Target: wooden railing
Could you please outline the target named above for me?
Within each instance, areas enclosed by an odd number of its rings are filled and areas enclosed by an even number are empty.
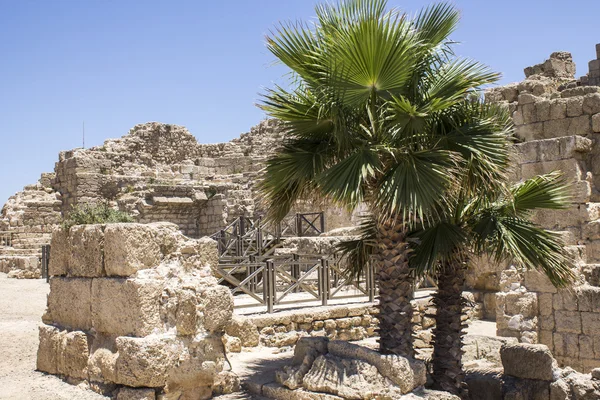
[[[313,254],[289,254],[291,255],[253,258],[247,263],[218,264],[217,272],[220,277],[219,282],[230,285],[233,295],[246,295],[245,304],[237,301],[236,308],[260,306],[266,306],[267,312],[272,313],[276,306],[318,301],[322,305],[327,305],[330,300],[362,297],[372,302],[375,297],[375,286],[373,270],[371,263],[366,266],[359,279],[355,279],[346,273],[344,266],[345,260],[334,256],[325,257]]]
[[[210,237],[217,241],[219,255],[222,262],[226,263],[249,262],[249,256],[265,256],[271,254],[282,238],[302,236],[317,236],[325,231],[325,224],[323,211],[314,213],[297,213],[276,224],[263,222],[262,217],[255,218],[239,217],[226,227]]]

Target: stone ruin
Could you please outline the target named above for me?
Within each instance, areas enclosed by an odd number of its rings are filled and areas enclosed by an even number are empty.
[[[141,223],[165,221],[175,223],[185,235],[196,238],[213,234],[240,216],[257,217],[264,213],[256,194],[256,182],[265,161],[281,143],[283,132],[280,123],[274,120],[266,120],[231,142],[216,144],[200,144],[184,127],[154,122],[135,126],[123,138],[107,140],[102,146],[61,152],[54,173],[44,174],[37,184],[27,186],[7,201],[0,215],[0,271],[19,278],[38,278],[41,272],[39,260],[41,246],[50,242],[51,233],[74,206],[92,203],[107,202],[112,206],[128,213]],[[328,230],[349,225],[352,217],[342,209],[318,203],[297,206],[296,211],[325,211]]]
[[[206,399],[218,394],[239,389],[237,377],[231,373],[221,337],[233,311],[233,299],[228,288],[217,284],[210,267],[218,261],[216,243],[209,238],[191,239],[181,234],[176,225],[168,223],[145,224],[79,225],[68,230],[60,229],[53,233],[50,269],[50,293],[40,332],[40,341],[37,362],[37,370],[58,375],[75,384],[82,383],[101,393],[116,395],[116,399],[154,399],[158,394],[167,399]]]
[[[514,181],[557,170],[563,171],[576,187],[572,204],[568,209],[536,213],[533,219],[543,227],[561,232],[576,263],[579,280],[573,288],[557,291],[541,273],[517,270],[509,265],[497,265],[485,259],[478,260],[466,280],[472,307],[470,317],[496,320],[498,335],[521,343],[525,356],[529,343],[551,353],[554,371],[551,380],[522,376],[515,372],[494,370],[492,376],[475,372],[473,382],[485,375],[501,388],[497,398],[513,399],[509,385],[524,385],[534,392],[525,380],[543,381],[551,385],[571,388],[563,394],[552,394],[551,400],[596,398],[597,383],[587,373],[600,366],[600,245],[600,86],[600,62],[592,61],[587,76],[575,79],[575,66],[569,53],[557,51],[544,63],[525,69],[526,80],[492,89],[486,93],[487,101],[503,104],[511,111],[519,143],[515,144]],[[263,211],[255,196],[255,182],[266,159],[281,141],[283,133],[278,121],[268,120],[233,142],[215,145],[200,145],[184,128],[156,123],[137,125],[124,138],[107,141],[100,147],[62,152],[53,174],[44,174],[39,182],[12,197],[2,211],[0,231],[11,232],[10,246],[0,247],[0,269],[18,277],[38,277],[39,268],[35,261],[40,243],[48,243],[51,233],[72,206],[100,200],[109,201],[112,206],[131,213],[141,223],[167,221],[193,240],[214,232],[241,215],[259,215]],[[222,326],[223,340],[229,351],[257,345],[274,346],[294,345],[305,334],[333,339],[357,339],[370,336],[376,327],[369,307],[345,307],[346,312],[329,311],[318,318],[302,318],[296,315],[267,318],[236,318]],[[51,299],[45,321],[56,327],[42,328],[41,337],[54,337],[55,349],[68,338],[65,328],[91,334],[98,328],[89,326],[73,327],[54,318]],[[82,272],[51,272],[51,298],[60,296],[59,282],[111,279],[108,267],[98,276],[76,275]],[[421,324],[416,341],[426,348],[432,346],[427,331],[431,324],[433,310],[426,304],[416,306],[414,321]],[[353,217],[337,209],[324,206],[329,229],[352,225]],[[325,252],[324,237],[303,241],[293,240],[288,245],[295,248],[318,247]],[[60,233],[55,234],[55,241],[68,240],[74,246],[82,243],[90,228],[73,228],[73,238],[61,239]],[[56,354],[54,373],[71,376],[58,349]],[[183,250],[174,250],[168,257],[187,257]],[[152,271],[164,271],[163,264],[147,265]],[[581,379],[592,389],[576,391]],[[51,266],[59,263],[53,243]],[[108,385],[129,385],[127,380],[109,381]],[[503,367],[495,355],[491,367]],[[544,389],[538,397],[522,397],[547,399]],[[141,273],[134,268],[128,280]],[[471,364],[476,372],[481,363]],[[105,235],[110,231],[109,226],[102,228]],[[162,390],[170,390],[167,382]],[[201,390],[209,393],[208,385]]]

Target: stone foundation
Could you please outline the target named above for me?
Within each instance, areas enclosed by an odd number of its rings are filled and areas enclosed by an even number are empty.
[[[86,382],[92,389],[102,393],[116,395],[118,399],[144,398],[152,399],[163,394],[171,398],[208,399],[215,393],[236,389],[237,381],[229,372],[221,337],[233,311],[233,299],[228,289],[217,284],[210,267],[217,261],[216,242],[206,238],[195,240],[184,237],[172,223],[153,224],[118,224],[74,226],[69,231],[58,230],[53,233],[50,269],[50,291],[47,308],[40,331],[40,342],[37,361],[37,370],[61,376],[73,383]],[[222,382],[230,382],[230,387],[223,387]]]

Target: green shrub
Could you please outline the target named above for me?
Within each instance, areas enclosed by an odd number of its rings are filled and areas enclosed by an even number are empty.
[[[101,203],[99,204],[86,204],[79,206],[74,206],[68,216],[63,220],[62,224],[63,228],[68,229],[75,225],[96,224],[100,224],[126,222],[135,222],[132,216],[122,211],[113,209],[106,203]]]

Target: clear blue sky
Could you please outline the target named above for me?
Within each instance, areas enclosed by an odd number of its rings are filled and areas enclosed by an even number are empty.
[[[274,60],[264,47],[264,35],[280,21],[312,18],[315,0],[26,0],[0,0],[0,206],[11,195],[37,180],[41,172],[53,170],[59,151],[81,146],[82,120],[86,127],[86,146],[100,145],[105,139],[123,136],[135,124],[154,121],[184,125],[203,143],[227,141],[247,131],[265,116],[254,106],[263,88],[281,80],[284,68],[272,65]],[[556,4],[545,0],[456,0],[455,4],[462,12],[462,23],[452,39],[462,42],[456,52],[486,63],[504,74],[503,83],[522,80],[524,67],[544,61],[553,50],[571,51],[578,66],[578,76],[587,72],[587,62],[595,57],[594,45],[600,41],[600,1],[594,0]],[[431,2],[390,0],[390,4],[412,13]]]

